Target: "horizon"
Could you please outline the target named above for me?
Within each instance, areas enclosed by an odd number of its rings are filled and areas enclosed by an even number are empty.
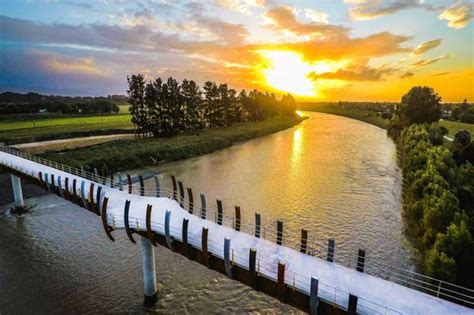
[[[265,1],[216,0],[203,3],[176,3],[164,1],[141,1],[134,3],[111,1],[55,2],[5,1],[0,14],[2,53],[0,91],[69,96],[126,95],[126,76],[142,72],[148,80],[160,77],[174,77],[180,81],[185,78],[194,80],[201,86],[208,80],[228,84],[231,88],[266,91],[280,96],[290,92],[297,101],[324,102],[397,102],[413,86],[431,86],[448,104],[474,100],[473,39],[473,9],[471,1],[434,1],[396,0],[380,2],[346,0],[291,3],[277,0]]]

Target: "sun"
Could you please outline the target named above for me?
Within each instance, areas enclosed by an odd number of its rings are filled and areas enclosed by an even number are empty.
[[[299,96],[310,97],[318,97],[318,90],[314,80],[308,77],[310,73],[320,74],[334,71],[341,67],[340,63],[327,60],[323,60],[315,62],[310,62],[304,61],[301,54],[293,51],[259,50],[258,53],[264,57],[266,64],[259,69],[265,78],[267,84],[276,89]]]

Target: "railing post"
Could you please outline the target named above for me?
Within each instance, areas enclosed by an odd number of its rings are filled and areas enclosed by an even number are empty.
[[[349,315],[356,315],[357,313],[357,309],[358,297],[351,294],[349,294],[348,312],[346,313]]]
[[[94,179],[92,179],[96,182],[98,182],[98,172],[97,168],[94,167]]]
[[[131,194],[132,194],[132,182],[131,175],[129,174],[127,174],[128,189],[128,193]]]
[[[224,261],[226,273],[228,277],[232,279],[232,268],[230,258],[230,239],[225,238],[224,241]]]
[[[140,175],[138,175],[140,186],[140,196],[144,196],[145,194],[145,190],[143,177],[140,173]]]
[[[177,201],[177,187],[176,180],[175,176],[171,175],[170,174],[171,181],[172,179],[173,193],[173,199]]]
[[[318,311],[319,302],[318,291],[318,287],[319,283],[318,279],[311,277],[310,290],[310,314],[313,315],[317,315]]]
[[[259,213],[255,213],[255,237],[260,238],[261,230],[261,215]]]
[[[223,209],[221,200],[217,199],[217,222],[215,222],[219,225],[222,225],[223,215]]]
[[[184,219],[183,217],[182,228],[182,252],[185,257],[188,257],[188,229],[189,219]]]
[[[256,262],[256,249],[252,248],[250,248],[249,253],[249,265],[250,283],[251,287],[256,290],[258,289],[257,286],[257,281]]]
[[[184,210],[184,199],[185,199],[183,183],[180,181],[178,181],[178,185],[179,189],[180,197],[179,203],[182,209],[183,208]]]
[[[278,293],[279,301],[284,302],[285,298],[285,281],[284,283],[285,277],[285,263],[279,260],[278,265],[277,281]]]
[[[236,231],[240,231],[241,225],[241,213],[240,208],[239,206],[235,206],[235,229]]]
[[[278,245],[282,245],[283,241],[283,222],[281,221],[277,221],[277,229],[276,244]]]
[[[120,173],[117,174],[118,180],[118,184],[120,192],[121,191],[123,190],[123,181],[122,174]]]
[[[189,213],[191,213],[192,215],[194,207],[194,203],[192,189],[188,187],[187,189],[188,197],[188,208]]]
[[[301,231],[301,237],[300,252],[302,253],[306,253],[307,249],[307,238],[308,234],[307,230],[303,229]]]
[[[364,271],[365,257],[365,250],[359,249],[358,252],[357,267],[357,271],[362,272]]]
[[[153,246],[151,242],[148,238],[141,236],[141,245],[142,267],[144,283],[144,304],[147,308],[153,306],[157,303],[158,299],[156,283],[155,262],[154,254],[154,250]]]
[[[201,217],[202,219],[206,219],[206,201],[205,196],[204,194],[200,194],[201,206]]]
[[[171,215],[171,211],[167,210],[165,214],[165,234],[166,242],[168,246],[168,248],[174,251],[172,243],[172,238],[170,234],[170,227]]]
[[[202,248],[201,251],[202,257],[201,255],[202,264],[208,267],[209,267],[208,260],[208,229],[203,227],[202,229],[201,248]]]
[[[327,261],[330,262],[334,262],[334,257],[335,245],[335,241],[333,239],[329,239],[328,242],[327,257]]]
[[[155,182],[156,196],[156,197],[160,197],[160,189],[161,191],[159,179],[157,175],[155,175],[154,178]]]

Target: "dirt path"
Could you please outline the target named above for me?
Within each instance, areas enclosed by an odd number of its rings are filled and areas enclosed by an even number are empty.
[[[114,135],[107,135],[75,138],[54,140],[37,142],[12,145],[11,147],[17,148],[22,150],[22,151],[34,154],[41,153],[49,151],[60,151],[65,150],[85,147],[106,142],[119,140],[126,139],[131,139],[135,136],[132,134],[118,134]]]

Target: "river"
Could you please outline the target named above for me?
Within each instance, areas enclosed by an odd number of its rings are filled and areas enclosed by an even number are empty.
[[[376,274],[381,263],[407,268],[413,268],[407,243],[402,232],[401,205],[401,173],[397,166],[395,145],[382,129],[362,122],[334,115],[304,112],[309,118],[296,127],[206,155],[170,163],[146,169],[159,172],[162,186],[171,187],[169,175],[173,174],[187,186],[192,188],[197,200],[199,192],[205,194],[209,205],[215,207],[215,198],[222,199],[226,215],[232,218],[235,204],[242,208],[243,229],[252,222],[256,211],[260,213],[270,238],[276,220],[284,221],[285,239],[298,239],[301,227],[308,230],[310,243],[323,252],[328,237],[336,240],[336,260],[343,262],[353,261],[358,248],[366,249],[367,263]],[[97,217],[52,195],[47,195],[27,200],[34,210],[22,219],[7,214],[0,217],[0,313],[27,312],[34,310],[43,313],[74,312],[142,312],[142,287],[139,246],[132,245],[122,232],[115,232],[118,238],[114,244],[107,240]],[[165,313],[279,312],[284,313],[297,312],[289,307],[162,248],[157,248],[156,264],[159,287],[159,302],[154,311]]]

